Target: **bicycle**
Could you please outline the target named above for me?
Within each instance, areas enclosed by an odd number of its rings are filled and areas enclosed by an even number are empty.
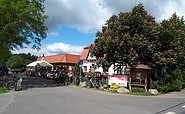
[[[80,80],[79,77],[75,76],[73,76],[73,80],[72,83],[76,84],[74,85],[79,85],[80,84]]]
[[[11,90],[15,90],[16,88],[16,81],[11,81],[3,80],[3,88]]]
[[[98,89],[101,85],[102,87],[102,84],[100,80],[100,79],[93,77],[91,79],[90,77],[89,83],[90,81],[89,86],[92,88],[97,88]]]

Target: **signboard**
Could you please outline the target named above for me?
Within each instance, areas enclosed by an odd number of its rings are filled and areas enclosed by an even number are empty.
[[[69,73],[72,73],[72,66],[69,66]]]
[[[80,60],[79,63],[79,67],[82,67],[83,65],[83,60]]]
[[[140,79],[141,77],[141,73],[136,73],[136,79]]]
[[[83,60],[80,60],[79,63],[79,65],[83,65]]]
[[[111,85],[112,83],[116,83],[118,85],[122,86],[127,87],[128,77],[126,76],[116,75],[118,76],[110,76],[110,78],[108,80],[108,84]]]

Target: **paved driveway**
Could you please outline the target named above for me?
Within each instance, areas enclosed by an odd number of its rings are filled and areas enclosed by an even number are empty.
[[[13,102],[2,114],[156,114],[163,114],[171,112],[179,113],[185,113],[185,108],[182,106],[185,106],[185,98],[180,98],[148,97],[138,96],[122,95],[114,94],[94,91],[81,88],[73,87],[55,87],[53,88],[40,88],[28,89],[24,91],[14,92],[15,98]]]
[[[29,78],[25,77],[27,81],[24,86],[25,89],[22,91],[14,92],[14,100],[11,105],[2,112],[2,114],[185,114],[185,97],[181,96],[178,96],[174,94],[148,97],[144,96],[122,95],[96,91],[82,88],[68,86],[64,86],[60,87],[51,86],[53,83],[48,87],[42,86],[46,83],[43,81],[36,81],[36,84],[31,84],[30,86]],[[37,78],[33,78],[32,81]]]

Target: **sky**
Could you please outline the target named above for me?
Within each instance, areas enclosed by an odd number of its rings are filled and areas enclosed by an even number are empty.
[[[84,47],[93,44],[96,37],[96,32],[101,31],[101,27],[105,24],[106,20],[110,18],[113,14],[117,14],[121,12],[130,12],[135,5],[142,3],[144,7],[147,12],[155,17],[157,22],[161,22],[162,20],[170,18],[175,11],[178,16],[185,16],[185,0],[46,0],[44,4],[45,6],[45,14],[49,16],[45,23],[45,24],[49,29],[47,32],[47,38],[41,42],[42,45],[39,51],[31,49],[31,45],[25,45],[26,48],[12,51],[12,53],[30,53],[34,55],[41,56],[44,54],[46,56],[61,54],[75,54],[80,55],[82,52]]]

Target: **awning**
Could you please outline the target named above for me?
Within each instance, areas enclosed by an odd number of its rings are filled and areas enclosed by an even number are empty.
[[[49,66],[53,67],[54,66],[46,61],[42,60],[40,61],[35,61],[27,65],[27,67],[34,67],[38,65],[41,66]]]

